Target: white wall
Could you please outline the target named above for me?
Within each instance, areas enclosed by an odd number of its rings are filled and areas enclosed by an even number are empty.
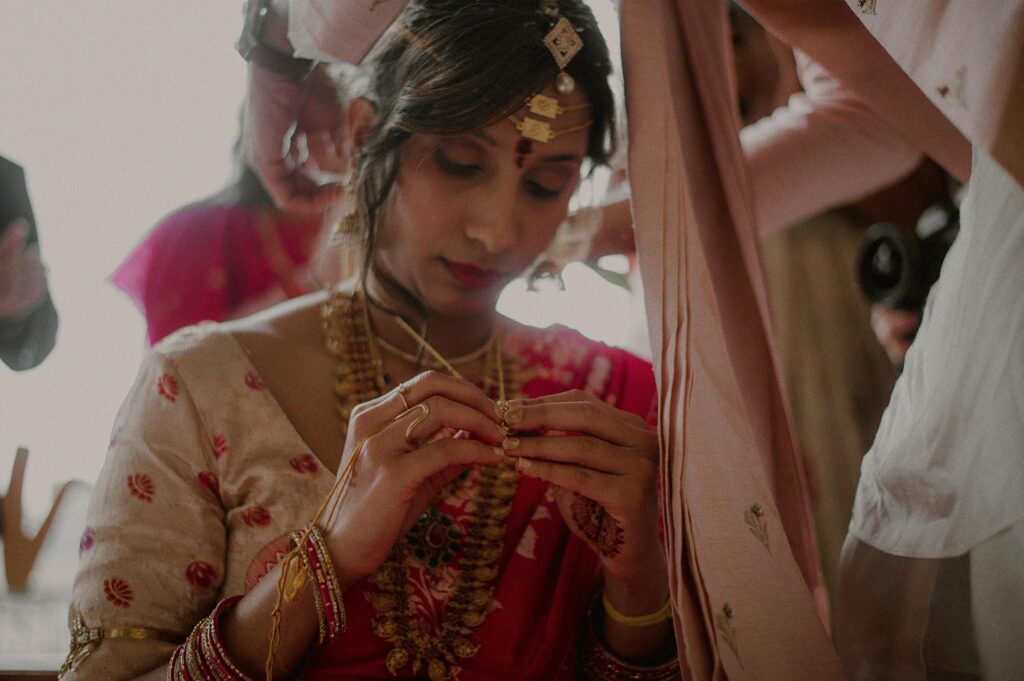
[[[243,91],[244,66],[232,47],[241,16],[238,3],[203,0],[95,0],[81,3],[55,0],[0,0],[0,154],[25,166],[53,296],[61,319],[56,349],[37,370],[17,374],[0,367],[0,490],[4,490],[17,444],[29,446],[28,510],[38,512],[49,504],[51,485],[68,477],[94,480],[106,449],[110,425],[139,364],[144,346],[144,326],[132,304],[106,280],[115,267],[156,220],[178,205],[212,192],[227,178],[238,105]]]

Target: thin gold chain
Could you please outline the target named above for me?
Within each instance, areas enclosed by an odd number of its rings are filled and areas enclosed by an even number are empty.
[[[411,353],[407,352],[388,342],[377,333],[375,339],[382,350],[414,366],[426,366],[432,368],[445,368],[431,357],[429,361],[424,362],[423,358]],[[446,360],[451,367],[463,366],[478,360],[487,354],[495,340],[496,335],[493,329],[485,342],[481,346],[467,354]]]

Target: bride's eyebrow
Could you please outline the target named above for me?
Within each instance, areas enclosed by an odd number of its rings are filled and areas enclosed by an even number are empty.
[[[486,142],[493,147],[499,146],[496,140],[486,132],[477,130],[479,131],[473,131],[471,135],[480,139]]]

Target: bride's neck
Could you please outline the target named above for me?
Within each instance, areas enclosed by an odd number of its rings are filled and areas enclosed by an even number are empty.
[[[446,358],[455,358],[468,354],[481,347],[490,338],[497,313],[492,310],[487,314],[451,318],[427,313],[413,296],[397,283],[371,271],[367,276],[364,287],[371,321],[377,334],[390,344],[414,355],[420,351],[419,343],[397,322],[396,315],[400,317],[419,334],[439,353]]]

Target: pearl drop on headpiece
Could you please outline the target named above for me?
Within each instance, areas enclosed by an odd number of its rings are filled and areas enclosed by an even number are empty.
[[[564,71],[561,71],[556,78],[555,84],[557,90],[560,94],[567,95],[574,91],[575,87],[575,82],[572,76]]]

